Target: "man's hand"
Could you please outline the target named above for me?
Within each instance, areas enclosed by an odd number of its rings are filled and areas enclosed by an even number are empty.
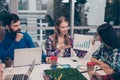
[[[15,41],[19,42],[23,37],[23,34],[19,33],[17,33]]]

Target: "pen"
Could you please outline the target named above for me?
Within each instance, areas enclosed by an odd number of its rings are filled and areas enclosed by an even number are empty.
[[[57,80],[61,80],[62,76],[62,73],[61,73]]]
[[[90,78],[94,77],[95,78],[97,77],[94,75],[97,70],[97,66],[96,68],[95,66],[94,71],[92,75],[90,75]],[[96,78],[95,80],[97,80]]]
[[[94,71],[94,75],[97,70],[97,67],[95,67]]]

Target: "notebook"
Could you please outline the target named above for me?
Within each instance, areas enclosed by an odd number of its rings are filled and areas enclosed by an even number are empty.
[[[28,80],[28,79],[34,68],[35,64],[35,60],[33,60],[32,64],[27,71],[26,74],[12,74],[6,75],[4,80]]]
[[[14,54],[14,62],[13,66],[15,67],[26,66],[31,65],[31,63],[35,58],[35,64],[39,64],[38,65],[41,63],[41,59],[42,49],[41,47],[36,47],[38,48],[29,48],[19,49],[15,49]]]

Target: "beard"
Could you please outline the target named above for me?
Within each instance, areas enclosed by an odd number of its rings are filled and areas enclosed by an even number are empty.
[[[15,31],[13,31],[10,27],[10,32],[12,36],[16,38],[17,33],[20,33],[21,31],[21,29],[19,29]]]

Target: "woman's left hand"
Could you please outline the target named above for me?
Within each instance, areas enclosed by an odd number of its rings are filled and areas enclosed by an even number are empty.
[[[103,64],[102,62],[101,67],[104,71],[105,73],[109,75],[114,73],[114,70],[110,67],[108,67],[110,66],[104,63]]]
[[[109,69],[104,69],[105,73],[108,75],[110,75],[114,73],[114,70],[111,68],[107,68]]]
[[[100,65],[103,70],[105,69],[109,69],[110,68],[109,65],[105,64],[107,63],[101,62]]]

